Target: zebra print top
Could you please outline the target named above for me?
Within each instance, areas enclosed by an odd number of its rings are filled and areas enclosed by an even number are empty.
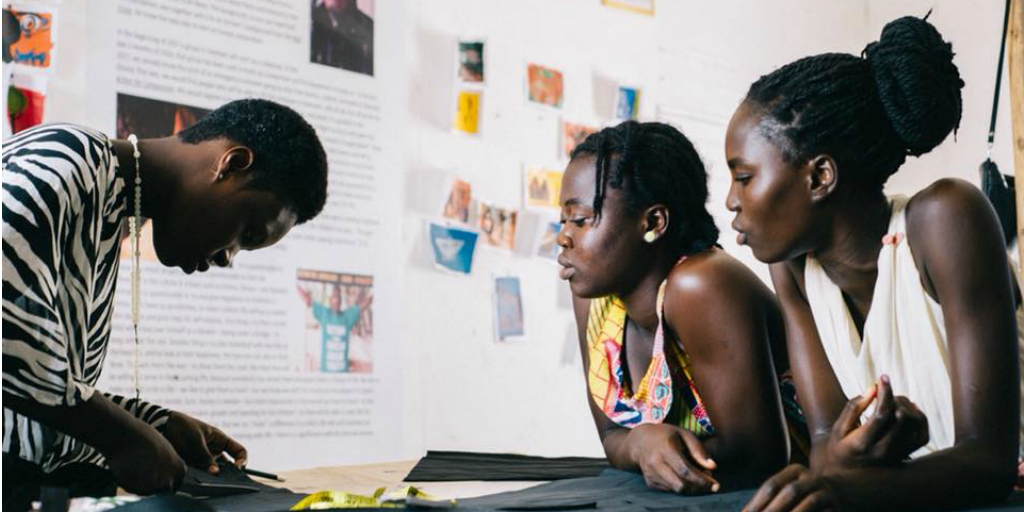
[[[122,220],[126,218],[125,185],[118,172],[118,163],[111,141],[100,132],[67,124],[36,127],[4,141],[2,155],[3,284],[2,333],[3,393],[50,406],[73,406],[90,399],[100,375],[110,335],[114,294],[118,269]],[[91,447],[5,407],[3,411],[3,452],[39,465],[46,473],[76,461],[103,465],[103,456]],[[104,394],[154,427],[162,427],[169,411],[153,405]]]

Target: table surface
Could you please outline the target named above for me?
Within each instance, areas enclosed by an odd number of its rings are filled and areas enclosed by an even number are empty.
[[[327,490],[342,491],[371,496],[378,487],[392,487],[400,485],[412,485],[440,499],[457,498],[466,498],[522,489],[543,483],[535,481],[469,481],[447,482],[416,482],[402,483],[403,479],[419,460],[401,461],[359,465],[320,467],[282,472],[277,474],[285,480],[281,482],[252,477],[258,481],[272,486],[286,488],[298,493],[310,493]]]

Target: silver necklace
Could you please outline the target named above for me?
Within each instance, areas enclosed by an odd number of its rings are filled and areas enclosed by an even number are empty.
[[[131,318],[134,335],[134,368],[135,408],[137,413],[140,406],[139,352],[139,339],[138,335],[139,313],[140,255],[141,203],[141,178],[139,161],[141,156],[138,144],[138,137],[134,134],[130,134],[127,140],[132,144],[135,167],[134,190],[134,214],[128,217],[131,242],[132,265],[131,282]]]

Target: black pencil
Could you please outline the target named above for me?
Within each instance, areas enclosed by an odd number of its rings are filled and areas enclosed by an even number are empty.
[[[285,481],[284,479],[275,474],[270,473],[252,469],[246,467],[241,468],[245,473],[250,475],[272,480],[283,482]]]

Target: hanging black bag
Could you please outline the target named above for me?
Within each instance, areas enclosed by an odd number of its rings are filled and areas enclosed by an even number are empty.
[[[996,212],[1003,230],[1006,244],[1011,245],[1016,238],[1017,232],[1016,206],[1014,177],[1002,174],[995,162],[991,160],[991,150],[993,146],[999,100],[1001,81],[1001,74],[1003,65],[1011,0],[1007,0],[997,70],[994,97],[988,139],[988,157],[980,166],[981,188],[992,204]]]

